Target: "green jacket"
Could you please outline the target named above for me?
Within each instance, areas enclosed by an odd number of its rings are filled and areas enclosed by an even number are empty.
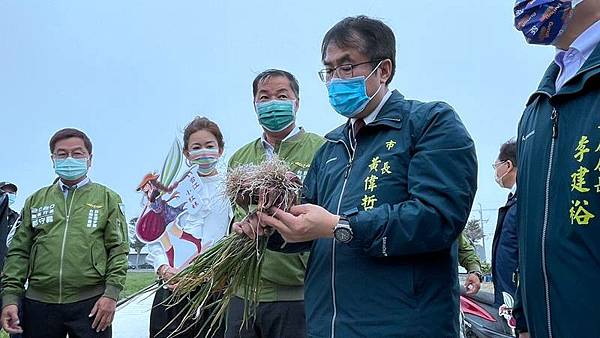
[[[66,198],[58,183],[40,189],[26,200],[22,215],[9,249],[5,263],[2,281],[2,295],[3,305],[16,304],[23,295],[25,282],[29,281],[24,297],[41,302],[60,304],[76,302],[102,294],[116,300],[124,286],[128,265],[127,256],[129,248],[127,227],[120,196],[108,188],[96,183],[89,183],[69,191]]]
[[[261,279],[261,292],[259,296],[259,301],[263,302],[303,300],[304,294],[304,276],[309,254],[308,253],[292,254],[281,253],[268,250],[264,258]],[[299,133],[287,140],[283,141],[275,151],[279,158],[288,163],[293,171],[303,180],[312,161],[314,155],[324,142],[323,138],[315,134],[306,132],[302,128]],[[266,160],[266,155],[261,137],[239,149],[229,160],[229,169],[246,164],[258,164]],[[235,220],[239,221],[246,215],[240,207],[235,206]],[[243,291],[239,291],[237,295],[244,298]]]
[[[458,256],[459,264],[469,272],[481,272],[481,263],[479,258],[473,246],[462,232],[458,239]]]

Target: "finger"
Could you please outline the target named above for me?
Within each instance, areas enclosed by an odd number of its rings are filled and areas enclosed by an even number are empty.
[[[5,316],[2,316],[2,326],[4,330],[8,331],[9,327],[9,317],[7,315],[3,315]]]
[[[105,313],[100,323],[97,331],[100,332],[100,331],[104,331],[108,326],[110,319],[110,313]]]
[[[95,316],[94,320],[92,324],[92,329],[96,329],[98,326],[102,318],[103,312],[102,310],[98,310]]]
[[[262,226],[257,226],[255,229],[257,233],[258,236],[263,236],[265,233],[264,227]]]
[[[285,224],[289,228],[293,227],[291,226],[296,223],[297,217],[290,213],[284,211],[280,209],[275,208],[271,210],[276,212],[274,214],[272,217],[261,213],[262,217],[263,215],[268,217],[269,218],[265,218],[269,222],[273,222],[272,218],[281,223]],[[261,217],[262,221],[264,219]]]
[[[241,224],[239,223],[234,223],[233,226],[233,231],[236,233],[241,235],[244,234],[243,229],[242,231]]]
[[[111,326],[114,319],[114,312],[111,312],[108,317],[105,325],[102,331],[105,331],[107,328]]]
[[[276,218],[267,214],[261,212],[259,213],[258,213],[261,225],[264,226],[270,226],[276,229],[281,233],[288,233],[290,230],[289,226],[285,224],[283,222]],[[285,213],[284,212],[280,210],[281,213]],[[289,215],[293,218],[294,216]]]
[[[473,288],[474,290],[473,284],[469,281],[468,280],[466,287],[466,293],[468,294],[472,294],[473,292]]]
[[[301,205],[297,205],[290,208],[289,212],[294,215],[297,216],[301,215],[299,214],[304,214],[308,212],[309,210],[309,205],[307,204],[303,204]]]
[[[12,312],[10,313],[9,314],[10,318],[9,323],[10,323],[12,327],[19,327],[20,321],[18,315],[18,313]]]
[[[246,223],[245,222],[242,226],[242,229],[245,235],[250,238],[254,239],[256,236],[256,235],[250,224]]]
[[[22,328],[20,326],[16,326],[14,327],[9,327],[5,328],[6,332],[10,334],[19,334],[23,332]]]
[[[94,316],[98,310],[98,302],[96,302],[93,307],[88,317],[90,317],[90,318]]]

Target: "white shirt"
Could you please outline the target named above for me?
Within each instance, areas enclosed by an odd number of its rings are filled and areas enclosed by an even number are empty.
[[[557,93],[566,82],[573,78],[585,63],[600,41],[600,20],[599,20],[582,33],[571,45],[567,51],[556,48],[555,62],[560,68],[559,74],[555,83]]]
[[[222,238],[226,236],[228,232],[231,219],[233,218],[233,213],[230,202],[223,192],[224,177],[221,175],[209,176],[201,177],[203,189],[205,189],[199,197],[202,202],[207,208],[206,212],[195,214],[191,214],[186,210],[179,214],[174,221],[166,225],[166,232],[171,243],[174,244],[175,267],[180,269],[181,265],[177,262],[186,262],[192,257],[181,257],[182,252],[178,256],[177,247],[182,245],[176,245],[175,241],[182,241],[172,232],[172,227],[176,226],[181,230],[201,240],[202,252],[209,248]],[[146,258],[146,263],[153,265],[156,272],[163,264],[169,265],[165,249],[161,243],[160,239],[148,244],[149,255]],[[186,242],[187,246],[191,246],[190,242]],[[198,251],[193,251],[194,255]]]
[[[364,123],[365,121],[365,126],[373,122],[384,105],[392,94],[392,90],[388,90],[386,94],[384,96],[381,101],[378,105],[370,114],[363,118]],[[351,121],[352,127],[357,119],[357,118],[351,118]]]
[[[66,198],[68,194],[68,190],[71,188],[75,188],[78,189],[82,187],[91,182],[91,181],[88,176],[74,186],[69,186],[63,183],[62,179],[59,179],[58,182],[59,188],[62,190],[65,197]]]
[[[263,148],[265,149],[266,157],[266,158],[270,160],[273,156],[275,152],[275,148],[266,140],[265,132],[261,137]],[[301,128],[297,126],[282,140],[282,142],[287,140],[293,137],[298,134],[301,130]]]

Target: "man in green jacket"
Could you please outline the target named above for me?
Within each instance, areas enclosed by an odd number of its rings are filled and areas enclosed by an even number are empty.
[[[458,239],[458,257],[459,265],[466,269],[468,273],[464,286],[467,294],[476,294],[480,289],[483,277],[481,271],[481,263],[479,257],[469,239],[462,232]]]
[[[285,161],[303,181],[314,155],[324,142],[323,138],[315,134],[309,133],[295,124],[296,113],[299,107],[299,84],[291,73],[282,70],[270,69],[259,74],[253,82],[254,106],[259,123],[264,131],[263,135],[240,149],[231,157],[229,164],[230,168],[246,164],[257,164],[278,155],[281,160]],[[289,254],[267,251],[265,256],[261,278],[262,286],[256,318],[249,329],[239,330],[243,315],[244,297],[243,291],[238,292],[238,297],[233,300],[228,311],[228,329],[225,337],[276,337],[292,338],[297,337],[306,337],[304,306],[304,276],[309,253]],[[235,213],[236,222],[245,216],[238,206]]]
[[[21,217],[6,258],[2,281],[2,327],[11,334],[22,333],[24,338],[65,338],[67,334],[71,337],[111,337],[110,326],[114,315],[117,299],[126,279],[128,245],[127,228],[120,196],[103,185],[91,182],[87,175],[92,160],[92,145],[87,135],[76,129],[67,128],[56,132],[50,141],[50,149],[55,171],[59,178],[55,183],[36,192],[26,200]],[[18,314],[19,301],[23,298],[23,317],[21,322]]]

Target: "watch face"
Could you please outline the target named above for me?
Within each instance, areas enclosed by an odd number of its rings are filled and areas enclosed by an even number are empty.
[[[350,229],[346,228],[337,228],[334,233],[334,238],[340,242],[345,243],[349,242],[352,238],[352,233]]]

